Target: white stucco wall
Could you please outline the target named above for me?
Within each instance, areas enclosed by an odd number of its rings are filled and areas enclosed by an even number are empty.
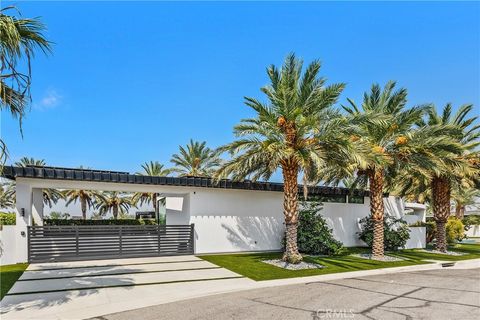
[[[410,227],[409,230],[410,237],[407,241],[406,246],[405,244],[405,249],[426,248],[426,227]]]
[[[363,204],[328,203],[324,203],[321,213],[325,218],[330,227],[333,229],[333,234],[336,239],[341,241],[346,247],[357,246],[365,246],[366,244],[358,238],[357,232],[361,231],[360,227],[359,220],[369,215],[369,208],[370,200],[366,197]]]
[[[467,237],[480,237],[480,225],[472,225],[465,233]]]
[[[15,232],[16,228],[14,225],[8,225],[4,226],[0,226],[0,244],[1,248],[0,253],[1,253],[0,258],[0,265],[4,265],[13,264],[17,262],[16,251],[16,236]]]
[[[196,253],[206,253],[248,251],[280,250],[284,231],[283,204],[283,196],[280,192],[211,189],[200,189],[194,193],[190,193],[190,223],[195,223],[195,237]],[[167,213],[167,224],[169,218]]]

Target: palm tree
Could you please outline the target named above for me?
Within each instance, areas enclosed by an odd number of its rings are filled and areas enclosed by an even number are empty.
[[[372,245],[372,254],[374,258],[381,259],[384,255],[384,204],[383,200],[386,184],[387,171],[395,171],[402,162],[410,161],[408,148],[413,150],[413,144],[418,144],[420,138],[418,134],[414,139],[412,129],[413,124],[420,120],[427,108],[424,106],[407,109],[405,107],[407,100],[407,90],[403,88],[395,91],[395,82],[387,82],[383,89],[377,84],[372,85],[370,93],[365,93],[362,105],[359,107],[349,98],[349,106],[342,106],[349,116],[356,117],[364,113],[365,118],[380,119],[380,121],[364,121],[359,124],[359,135],[353,139],[357,145],[362,145],[368,151],[364,153],[364,163],[357,166],[363,185],[369,185],[370,197],[370,211],[374,226],[374,237]],[[425,151],[416,149],[417,157],[423,160],[420,153]]]
[[[172,171],[172,169],[164,168],[164,165],[163,165],[157,161],[151,161],[145,163],[141,166],[143,170],[135,174],[141,175],[152,176],[168,176]],[[137,206],[138,204],[142,205],[145,203],[152,203],[155,213],[157,213],[158,200],[158,193],[142,192],[136,192],[132,197],[132,203]]]
[[[53,204],[55,204],[61,199],[65,199],[65,195],[62,191],[55,189],[50,188],[48,189],[43,189],[42,194],[43,192],[43,202],[51,208]],[[44,159],[35,159],[32,157],[30,158],[26,157],[22,157],[19,161],[15,162],[15,165],[20,167],[37,166],[42,167],[47,165]]]
[[[9,110],[13,117],[19,119],[21,128],[21,122],[26,112],[28,103],[31,99],[30,93],[31,75],[30,61],[34,56],[36,51],[39,50],[46,54],[51,52],[51,43],[44,37],[43,33],[46,27],[39,19],[19,18],[20,14],[16,8],[10,6],[0,10],[0,103],[0,111]],[[3,140],[0,138],[1,159],[6,158],[6,146]],[[19,63],[26,66],[26,71],[22,72],[18,67]],[[10,11],[16,11],[16,16],[6,14]]]
[[[0,208],[2,208],[9,209],[14,207],[15,205],[15,184],[12,182],[1,182],[0,185]]]
[[[205,141],[201,142],[193,141],[192,138],[185,148],[183,146],[179,146],[179,154],[173,154],[171,161],[175,166],[171,171],[177,173],[181,176],[186,176],[207,177],[212,176],[215,171],[221,163],[218,152],[207,147]]]
[[[348,140],[343,138],[341,132],[346,125],[345,120],[330,107],[336,102],[344,87],[342,83],[325,86],[325,79],[319,76],[320,62],[316,60],[311,63],[302,74],[303,62],[296,58],[294,54],[289,54],[280,70],[273,66],[266,68],[271,84],[260,89],[268,98],[268,103],[263,103],[253,98],[245,97],[245,104],[256,112],[255,118],[243,119],[234,129],[237,140],[219,149],[219,151],[229,151],[233,158],[224,164],[217,173],[217,178],[230,177],[235,180],[249,178],[255,181],[261,178],[267,181],[277,169],[281,169],[284,183],[284,198],[283,202],[286,230],[286,245],[283,259],[291,263],[299,263],[303,257],[298,253],[297,240],[298,204],[298,177],[303,171],[304,181],[311,181],[317,171],[329,163],[349,157]]]
[[[72,203],[80,202],[81,206],[82,216],[85,221],[86,219],[87,207],[90,208],[94,207],[95,200],[99,198],[100,193],[94,190],[83,190],[66,190],[63,192],[65,199],[67,199],[65,205],[68,206]]]
[[[112,212],[114,219],[117,219],[119,212],[122,214],[126,214],[132,205],[131,199],[123,193],[115,191],[110,192],[104,192],[97,198],[96,203],[96,209],[99,209],[100,214],[104,215],[109,212]]]
[[[436,108],[432,107],[428,114],[428,118],[423,120],[418,123],[422,131],[426,128],[434,128],[451,127],[455,130],[445,131],[440,132],[447,138],[451,139],[459,145],[455,148],[452,148],[450,153],[441,157],[443,165],[433,168],[423,166],[419,172],[414,173],[418,180],[427,180],[430,187],[433,213],[437,228],[436,243],[436,249],[442,252],[446,252],[447,247],[445,226],[450,215],[452,189],[474,188],[480,172],[480,154],[478,147],[480,144],[480,125],[476,123],[478,116],[467,118],[474,106],[469,104],[461,106],[456,113],[452,116],[452,104],[447,104],[444,108],[441,115],[437,113]]]
[[[459,219],[463,219],[464,217],[466,206],[476,204],[476,199],[480,198],[480,190],[475,188],[466,188],[462,186],[457,186],[452,192],[452,197],[454,201],[455,205],[455,216]]]

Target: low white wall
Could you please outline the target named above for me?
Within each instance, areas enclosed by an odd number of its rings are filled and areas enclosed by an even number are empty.
[[[410,238],[406,242],[405,249],[426,248],[426,227],[409,227]]]
[[[366,246],[366,244],[358,238],[357,232],[361,231],[359,220],[369,215],[369,198],[365,198],[365,203],[363,204],[329,203],[325,202],[321,211],[321,214],[326,220],[333,232],[334,237],[348,247],[355,246]]]
[[[284,234],[283,196],[282,192],[251,191],[235,190],[203,189],[189,195],[189,202],[190,222],[195,224],[195,253],[215,253],[226,252],[282,250],[281,244]],[[329,225],[333,230],[334,237],[339,240],[346,246],[363,246],[366,244],[358,239],[356,232],[360,231],[359,220],[364,217],[369,215],[369,199],[365,198],[365,204],[325,203],[321,212]],[[167,224],[181,220],[174,218],[175,213],[167,209]],[[179,218],[185,216],[185,210],[178,212]]]
[[[469,237],[480,237],[480,225],[472,225],[466,232],[466,236]]]
[[[195,223],[195,253],[208,253],[252,251],[281,250],[281,243],[284,232],[284,221],[282,205],[283,196],[281,192],[253,191],[235,190],[203,189],[190,194],[190,223]],[[167,211],[167,224],[169,220]]]
[[[0,265],[7,265],[16,263],[16,254],[15,239],[16,233],[15,235],[16,226],[12,225],[8,225],[6,226],[0,226],[0,242],[1,248]]]

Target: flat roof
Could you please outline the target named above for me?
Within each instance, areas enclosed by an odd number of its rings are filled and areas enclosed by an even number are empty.
[[[132,184],[140,184],[170,186],[203,187],[206,188],[231,189],[247,190],[270,191],[274,191],[283,192],[283,183],[251,181],[247,180],[241,181],[235,181],[227,179],[223,179],[217,182],[214,179],[205,177],[193,177],[189,176],[185,177],[151,176],[132,174],[126,172],[76,168],[70,168],[43,166],[28,166],[24,167],[10,166],[4,166],[1,176],[8,179],[25,178],[98,182],[102,182]],[[355,189],[355,190],[340,187],[310,186],[308,189],[309,195],[345,195],[349,194],[359,196],[368,196],[368,191]],[[299,184],[299,192],[303,193],[303,186]]]

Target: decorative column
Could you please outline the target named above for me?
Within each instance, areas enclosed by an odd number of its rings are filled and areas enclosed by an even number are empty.
[[[32,213],[33,223],[36,225],[43,226],[43,210],[44,206],[43,201],[43,190],[38,188],[34,188],[33,190],[32,188],[33,198],[33,208]]]
[[[29,183],[24,183],[17,178],[16,187],[16,217],[15,240],[16,262],[19,263],[27,262],[28,258],[27,228],[27,226],[32,226],[32,189]]]

